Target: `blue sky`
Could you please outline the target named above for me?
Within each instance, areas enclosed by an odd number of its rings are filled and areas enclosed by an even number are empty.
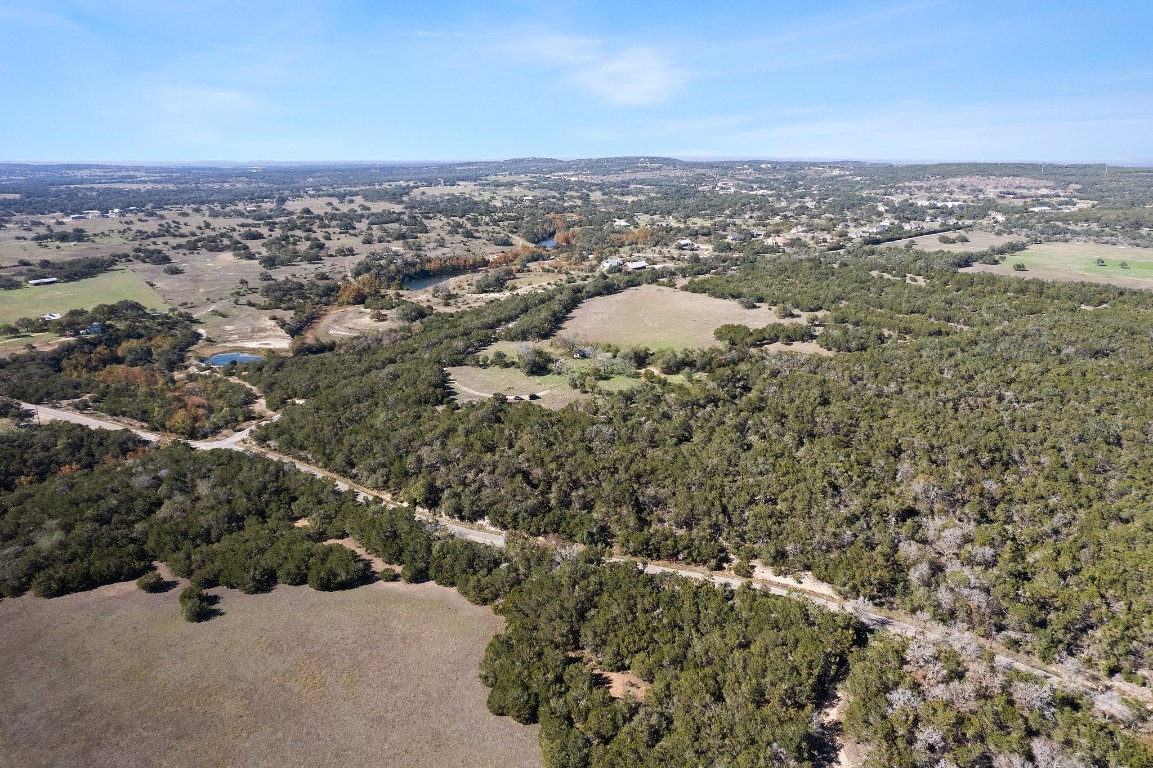
[[[277,0],[56,0],[0,0],[0,161],[398,160],[641,155],[847,159],[1120,161],[1153,158],[1153,2],[963,2],[950,0],[898,3],[828,2],[593,2]]]

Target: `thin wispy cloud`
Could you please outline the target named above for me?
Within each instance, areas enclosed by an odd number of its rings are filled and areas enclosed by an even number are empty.
[[[630,45],[619,47],[603,40],[553,35],[537,36],[528,48],[534,56],[552,65],[560,73],[560,82],[612,105],[627,107],[649,106],[665,102],[680,91],[688,76],[665,54],[648,45]]]

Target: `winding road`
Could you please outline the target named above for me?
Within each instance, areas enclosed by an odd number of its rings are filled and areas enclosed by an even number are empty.
[[[870,628],[883,628],[908,637],[942,638],[959,636],[971,643],[993,652],[997,664],[1029,673],[1053,684],[1075,690],[1089,696],[1101,712],[1125,718],[1127,710],[1121,698],[1131,698],[1153,707],[1153,690],[1116,679],[1105,679],[1054,665],[1048,665],[1012,652],[997,642],[935,621],[837,597],[826,584],[818,591],[806,588],[792,579],[758,572],[754,578],[687,568],[681,565],[646,562],[642,566],[647,573],[677,575],[735,589],[744,585],[789,598],[806,600],[832,611],[851,613]],[[225,438],[190,442],[191,447],[199,450],[226,449],[252,453],[290,464],[309,474],[331,480],[340,491],[354,491],[361,500],[376,499],[388,504],[398,504],[389,493],[365,487],[322,468],[282,454],[247,440],[250,430],[279,417],[275,413],[271,418],[254,424]],[[116,430],[127,428],[149,442],[171,442],[180,438],[147,431],[102,415],[98,417],[58,408],[21,403],[24,408],[34,412],[38,421],[68,421],[94,428]],[[506,544],[506,534],[501,530],[464,525],[418,507],[413,510],[417,517],[437,523],[453,535],[466,540],[501,547]],[[629,562],[637,559],[613,557],[612,562]]]

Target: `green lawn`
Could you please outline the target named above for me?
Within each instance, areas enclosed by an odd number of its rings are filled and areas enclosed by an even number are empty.
[[[27,286],[9,291],[0,291],[0,323],[10,323],[21,317],[34,317],[48,313],[64,313],[73,308],[91,309],[98,304],[114,303],[126,299],[134,300],[149,308],[164,309],[169,308],[165,301],[137,275],[127,269],[120,268],[80,281],[33,287]]]
[[[1031,244],[1026,251],[1007,256],[1004,262],[995,268],[982,267],[987,270],[1005,274],[1046,279],[1082,280],[1131,286],[1153,288],[1153,249],[1133,248],[1096,244],[1062,243]],[[1013,266],[1019,263],[1027,267],[1025,272],[1014,272]],[[1103,266],[1095,263],[1098,258],[1105,262]],[[1122,262],[1127,264],[1128,268],[1122,268]]]

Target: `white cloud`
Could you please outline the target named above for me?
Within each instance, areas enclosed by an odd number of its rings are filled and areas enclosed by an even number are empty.
[[[649,48],[637,46],[626,49],[617,54],[594,58],[578,66],[568,77],[573,84],[613,104],[623,106],[644,106],[663,102],[678,90],[684,77],[661,55]]]
[[[532,53],[562,70],[562,81],[610,104],[620,106],[646,106],[662,103],[675,94],[686,80],[686,76],[669,58],[650,46],[635,45],[613,50],[604,41],[585,38],[551,35],[536,37],[531,49]]]

